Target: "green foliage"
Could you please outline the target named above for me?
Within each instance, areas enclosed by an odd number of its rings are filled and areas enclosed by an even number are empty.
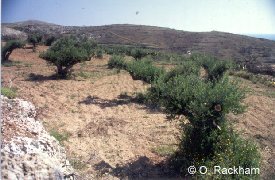
[[[36,45],[42,41],[42,35],[37,33],[32,34],[28,35],[28,37],[27,41],[33,45],[33,52],[37,51],[36,50]]]
[[[209,171],[206,175],[200,175],[198,172],[197,177],[200,178],[208,178],[215,177],[215,179],[258,179],[260,171],[255,174],[224,174],[214,173],[213,168],[215,166],[219,166],[222,168],[230,168],[235,167],[239,168],[240,167],[244,169],[249,168],[249,169],[254,168],[260,168],[260,155],[258,151],[258,147],[254,144],[247,140],[240,138],[237,134],[225,127],[221,130],[212,132],[210,136],[214,141],[212,149],[214,153],[211,159],[205,158],[200,159],[196,159],[194,163],[196,167],[203,166],[208,167]]]
[[[135,48],[131,50],[129,55],[130,55],[136,59],[137,60],[141,59],[146,56],[149,55],[150,51],[149,53],[149,50],[139,48]]]
[[[244,141],[238,137],[231,129],[226,120],[225,115],[230,112],[237,113],[243,112],[244,108],[240,101],[245,97],[244,93],[235,82],[230,81],[225,71],[230,68],[225,62],[219,62],[214,58],[196,55],[191,58],[180,66],[167,73],[160,76],[154,80],[150,89],[147,95],[151,102],[160,104],[171,118],[177,115],[185,115],[188,119],[190,123],[185,129],[185,135],[182,140],[177,159],[180,168],[186,173],[186,168],[194,164],[199,165],[221,163],[222,159],[215,159],[217,154],[221,154],[224,150],[232,151],[231,158],[224,164],[220,164],[228,167],[231,165],[246,167],[247,164],[252,164],[259,168],[259,162],[257,158],[258,149],[249,143],[243,143]],[[202,78],[200,74],[200,70],[203,66],[207,72],[206,79]],[[225,138],[236,143],[230,146],[223,143]],[[226,158],[226,153],[224,153],[222,158]],[[255,153],[255,157],[251,154],[247,153]],[[239,159],[241,156],[247,159]]]
[[[11,40],[9,41],[8,41],[4,47],[3,46],[1,54],[2,58],[2,63],[8,61],[8,59],[10,55],[14,49],[23,47],[25,44],[24,42],[16,40]]]
[[[72,158],[71,160],[70,158],[70,163],[74,169],[81,170],[85,169],[86,167],[87,169],[87,164],[80,159],[78,158]]]
[[[229,80],[226,70],[233,68],[231,62],[220,61],[213,57],[198,55],[194,55],[182,62],[174,69],[166,73],[164,70],[153,66],[152,61],[145,59],[130,62],[124,67],[132,75],[133,79],[138,79],[152,84],[147,94],[138,94],[137,99],[142,102],[159,104],[171,118],[177,115],[185,115],[188,119],[190,123],[185,128],[185,136],[183,136],[179,151],[175,157],[175,162],[179,164],[179,168],[185,173],[186,168],[194,164],[198,166],[201,165],[208,165],[212,167],[217,164],[223,167],[240,166],[244,168],[249,167],[259,168],[259,154],[256,146],[239,138],[229,125],[225,117],[226,113],[239,113],[243,112],[244,108],[240,101],[245,97],[244,91],[240,89],[237,83]],[[206,71],[204,77],[202,77],[202,70]],[[222,176],[216,176],[220,179],[225,178]],[[159,153],[165,150],[158,149]],[[214,175],[210,173],[212,179]],[[233,178],[236,176],[231,176],[228,178]]]
[[[179,64],[185,62],[187,60],[189,60],[185,56],[180,54],[167,52],[154,52],[152,56],[151,56],[154,62],[155,61],[156,61],[160,63]]]
[[[216,80],[222,77],[226,71],[232,67],[232,63],[229,61],[222,61],[217,59],[217,58],[210,56],[195,54],[190,57],[191,61],[192,61],[196,62],[199,66],[203,67],[207,72],[208,78],[210,81]]]
[[[130,46],[112,45],[106,45],[102,46],[102,48],[107,54],[114,55],[112,54],[119,55],[125,55],[134,57],[136,60],[141,59],[144,57],[149,55],[154,56],[157,54],[156,52],[150,49],[146,48],[138,47],[134,46]]]
[[[114,55],[122,55],[122,56],[127,54],[128,56],[130,52],[132,48],[132,47],[117,45],[105,45],[101,47],[107,54]]]
[[[12,88],[5,87],[1,87],[1,94],[9,98],[10,99],[12,99],[16,97],[17,96],[16,89]]]
[[[192,75],[199,76],[200,70],[200,68],[196,62],[190,61],[186,61],[184,62],[180,65],[177,66],[177,67],[166,73],[164,81],[166,82],[173,78],[175,78],[175,77],[180,75],[183,76],[187,76]]]
[[[85,61],[89,61],[94,54],[94,51],[96,47],[96,43],[92,41],[85,39],[77,39],[73,37],[64,37],[55,42],[47,51],[40,54],[40,57],[53,64],[57,67],[57,72],[59,76],[64,77],[62,78],[67,77],[68,74],[73,66],[74,65],[81,62]]]
[[[153,62],[147,59],[143,59],[139,61],[135,61],[128,64],[127,69],[135,81],[136,80],[142,80],[148,83],[150,83],[157,79],[160,75],[164,73],[164,70],[156,67],[151,63]]]
[[[58,130],[53,129],[50,131],[50,135],[54,137],[62,146],[65,140],[66,141],[67,141],[70,135],[70,134],[66,132],[62,134],[57,131]]]
[[[122,69],[126,69],[127,67],[127,62],[126,64],[125,60],[123,56],[115,55],[113,55],[108,62],[108,68],[113,68]]]
[[[103,58],[104,50],[100,48],[96,50],[96,58],[98,58],[102,59]]]
[[[2,66],[7,67],[13,67],[11,66],[21,67],[19,66],[23,63],[20,61],[3,61],[2,64]]]
[[[273,81],[271,78],[267,78],[266,76],[263,76],[259,74],[256,74],[245,71],[241,70],[243,71],[231,71],[230,74],[231,75],[238,77],[242,77],[241,78],[249,80],[255,84],[261,84],[265,85],[269,87],[275,87],[274,79]]]
[[[50,46],[57,40],[56,36],[52,35],[50,36],[45,38],[44,43],[46,46]]]

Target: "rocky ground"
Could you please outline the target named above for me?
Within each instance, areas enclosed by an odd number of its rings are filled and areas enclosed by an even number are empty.
[[[8,99],[7,97],[1,96],[1,131],[2,135],[1,154],[1,178],[4,179],[73,179],[75,173],[66,157],[66,152],[63,146],[61,147],[57,140],[48,133],[43,126],[36,118],[36,111],[34,105],[30,102],[19,99]]]

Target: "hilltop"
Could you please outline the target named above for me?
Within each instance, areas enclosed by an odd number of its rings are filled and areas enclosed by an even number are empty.
[[[247,36],[229,33],[215,31],[207,32],[191,32],[153,26],[136,25],[126,24],[119,24],[99,26],[64,26],[33,20],[15,23],[8,23],[2,24],[3,26],[15,29],[26,33],[37,32],[45,34],[66,35],[74,34],[75,35],[84,35],[92,38],[101,44],[109,44],[132,45],[146,47],[155,49],[175,52],[183,54],[188,51],[209,54],[224,59],[232,59],[241,64],[251,65],[250,70],[257,73],[263,73],[271,75],[274,75],[275,69],[275,41],[259,38],[255,38]]]

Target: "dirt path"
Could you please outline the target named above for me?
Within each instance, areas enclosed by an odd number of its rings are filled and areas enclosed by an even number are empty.
[[[38,57],[38,53],[33,53],[31,49],[16,49],[10,57],[15,65],[8,67],[2,67],[2,79],[3,85],[9,85],[9,80],[14,78],[12,86],[18,88],[18,96],[30,101],[38,108],[39,113],[38,117],[49,131],[53,130],[63,135],[68,134],[68,138],[64,145],[72,162],[84,174],[83,178],[97,178],[109,179],[125,177],[156,177],[171,176],[169,168],[157,165],[168,157],[163,155],[174,150],[166,147],[176,147],[180,134],[178,121],[168,121],[163,113],[134,102],[132,98],[133,93],[145,91],[147,86],[141,81],[134,81],[128,73],[123,71],[119,73],[114,70],[107,69],[108,55],[101,59],[94,59],[84,64],[77,65],[74,69],[75,78],[68,80],[56,80],[51,77],[54,73],[54,67],[48,65]],[[247,81],[243,81],[253,90],[244,101],[248,106],[247,112],[239,116],[229,115],[236,125],[237,130],[243,131],[244,135],[257,141],[260,145],[263,156],[263,171],[274,172],[274,151],[275,147],[274,120],[274,97],[267,96],[265,87],[259,87]],[[39,47],[37,51],[43,51],[47,47]],[[274,88],[267,92],[274,92]]]

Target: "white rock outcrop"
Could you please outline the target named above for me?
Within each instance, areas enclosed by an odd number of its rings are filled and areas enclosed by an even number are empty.
[[[35,119],[36,115],[36,111],[34,105],[27,101],[20,99],[9,99],[1,95],[1,136],[2,134],[1,143],[1,179],[74,179],[75,177],[74,169],[70,165],[69,161],[66,159],[66,155],[64,147],[60,146],[59,142],[46,131],[43,126],[42,123]]]

